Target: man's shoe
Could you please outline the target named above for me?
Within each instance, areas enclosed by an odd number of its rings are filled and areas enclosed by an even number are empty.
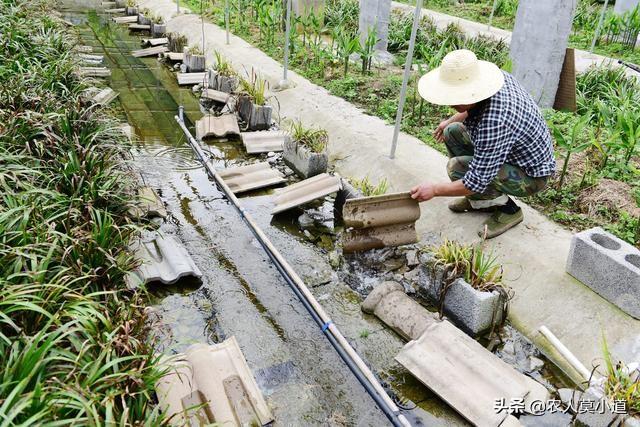
[[[480,208],[473,208],[468,198],[463,197],[455,200],[448,205],[448,207],[452,212],[457,213],[461,213],[473,211],[482,212],[495,212],[498,207]]]
[[[521,208],[515,213],[509,214],[499,211],[494,212],[483,224],[481,228],[478,232],[478,236],[488,239],[496,237],[502,234],[508,230],[514,227],[523,221],[523,212]]]

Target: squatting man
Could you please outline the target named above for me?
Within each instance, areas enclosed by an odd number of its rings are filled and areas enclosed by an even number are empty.
[[[523,221],[523,212],[509,196],[523,197],[530,196],[544,189],[556,168],[551,135],[540,110],[533,99],[512,75],[500,70],[495,64],[478,60],[475,54],[468,50],[456,50],[444,57],[441,66],[424,75],[419,82],[419,93],[424,99],[433,104],[450,106],[458,112],[440,124],[434,132],[435,139],[446,144],[450,159],[446,169],[452,182],[424,183],[411,189],[412,197],[421,202],[437,197],[465,196],[450,203],[448,208],[455,213],[479,211],[492,213],[478,232],[481,237],[492,238],[501,234]]]

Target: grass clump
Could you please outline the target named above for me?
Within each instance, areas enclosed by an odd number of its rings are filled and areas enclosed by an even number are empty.
[[[254,104],[261,106],[265,105],[267,100],[267,96],[268,82],[253,70],[247,78],[240,78],[239,83],[242,92],[249,96]]]
[[[236,73],[230,61],[229,61],[216,50],[214,54],[215,56],[215,64],[213,67],[217,74],[227,77],[231,77],[236,76]]]
[[[503,281],[503,274],[502,267],[497,261],[497,257],[491,252],[486,251],[482,246],[463,245],[458,242],[445,239],[441,245],[432,249],[435,262],[434,266],[440,266],[444,268],[446,280],[452,282],[457,278],[461,277],[475,289],[485,292],[502,289],[506,290],[507,288]]]
[[[606,339],[603,334],[602,343],[602,347],[606,370],[604,382],[603,386],[605,394],[610,401],[624,401],[629,415],[635,417],[640,416],[640,373],[636,370],[631,369],[621,361],[614,363]]]
[[[308,128],[304,126],[300,120],[290,122],[287,128],[293,140],[298,144],[306,147],[315,153],[321,153],[325,151],[328,140],[328,134],[326,130],[317,128]]]
[[[204,53],[201,47],[197,45],[192,45],[187,48],[187,53],[191,54],[192,55],[204,55]]]
[[[383,178],[376,186],[370,181],[368,176],[367,176],[360,180],[353,178],[350,179],[351,184],[362,193],[365,197],[382,195],[386,193],[388,189],[388,182],[386,178]]]
[[[0,45],[0,189],[0,288],[0,417],[3,425],[159,425],[163,421],[154,404],[153,385],[162,374],[145,338],[142,295],[125,290],[124,276],[135,264],[125,249],[138,228],[127,212],[134,200],[131,180],[123,169],[121,160],[126,154],[126,139],[110,116],[83,101],[82,94],[89,85],[77,75],[72,49],[77,43],[56,19],[47,0],[6,0],[0,3],[0,32],[7,42]]]

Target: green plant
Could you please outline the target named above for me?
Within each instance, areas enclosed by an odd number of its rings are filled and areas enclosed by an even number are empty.
[[[470,246],[461,244],[458,242],[445,239],[442,244],[432,249],[435,261],[435,266],[439,265],[445,268],[446,274],[451,277],[462,277],[469,268],[472,249]]]
[[[187,48],[187,52],[192,55],[203,55],[204,53],[201,47],[197,45],[192,45]]]
[[[566,152],[562,168],[558,182],[558,189],[563,186],[571,155],[585,150],[592,144],[592,140],[588,140],[588,142],[579,142],[583,131],[590,119],[588,116],[582,118],[574,123],[569,136],[565,136],[561,128],[557,126],[552,125],[553,134],[557,145],[565,150]]]
[[[288,125],[287,129],[295,142],[308,148],[313,152],[317,153],[321,153],[325,151],[328,140],[328,135],[327,130],[315,128],[305,128],[301,121],[297,120],[298,121],[291,121]]]
[[[135,7],[136,5],[136,1],[134,0],[127,0],[126,5],[128,7]]]
[[[268,87],[268,82],[253,70],[250,75],[248,79],[241,78],[239,82],[241,90],[245,93],[250,96],[253,102],[257,105],[265,105],[266,101],[266,94]]]
[[[108,111],[87,105],[82,95],[90,84],[75,73],[76,60],[71,48],[79,42],[53,17],[52,2],[35,0],[0,2],[0,32],[8,42],[0,44],[0,184],[0,305],[0,417],[3,425],[160,425],[166,422],[155,407],[153,385],[164,373],[146,338],[143,294],[125,289],[124,277],[135,265],[126,248],[141,226],[127,212],[133,201],[133,185],[123,161],[127,154],[127,139],[116,130],[117,122]],[[98,28],[97,17],[89,15],[90,24]]]
[[[344,66],[344,76],[346,77],[348,73],[348,68],[350,60],[350,56],[355,53],[356,53],[359,47],[359,40],[358,35],[350,32],[342,28],[334,29],[333,37],[336,42],[338,55],[342,59]]]
[[[367,36],[363,41],[359,40],[359,44],[358,53],[360,54],[362,62],[362,74],[366,73],[367,71],[371,69],[372,61],[375,50],[375,45],[378,43],[379,39],[377,36],[377,31],[375,26],[371,26],[368,31]]]
[[[604,387],[605,395],[612,401],[624,401],[630,416],[636,416],[640,415],[640,378],[636,373],[631,371],[621,360],[614,364],[604,333],[602,333],[602,351],[606,369]]]
[[[217,74],[227,77],[232,77],[237,75],[237,74],[231,63],[225,58],[217,51],[214,52],[215,58],[215,63],[213,67]]]
[[[361,331],[359,335],[361,339],[362,338],[368,338],[370,334],[370,331],[366,329],[365,329]]]
[[[369,176],[365,176],[364,178],[360,180],[353,178],[350,179],[351,184],[357,189],[361,191],[363,195],[367,197],[372,196],[377,196],[382,195],[386,193],[388,188],[388,182],[386,178],[382,178],[377,185],[372,184],[369,180]]]
[[[488,252],[479,245],[472,248],[469,266],[465,273],[465,280],[474,288],[480,291],[491,291],[505,286],[502,281],[503,275],[502,266],[497,262],[497,258],[492,252]]]

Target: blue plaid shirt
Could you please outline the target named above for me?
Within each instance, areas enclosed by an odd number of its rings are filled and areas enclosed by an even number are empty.
[[[505,84],[495,95],[469,112],[469,116],[464,123],[470,135],[474,148],[474,156],[467,172],[462,180],[465,187],[475,193],[483,193],[497,175],[500,168],[506,163],[520,167],[526,174],[534,178],[554,175],[556,168],[556,164],[553,152],[553,143],[550,132],[540,110],[531,96],[509,73],[504,72]]]

